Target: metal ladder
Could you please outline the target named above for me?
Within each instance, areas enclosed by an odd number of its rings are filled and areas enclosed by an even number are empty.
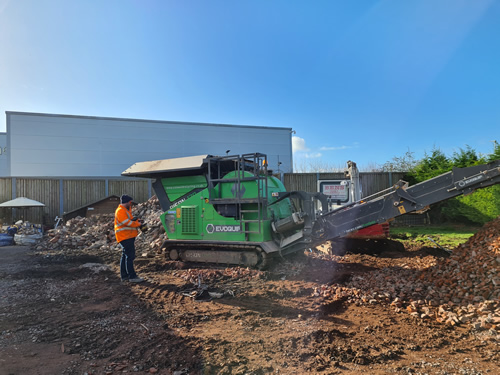
[[[267,198],[268,186],[267,155],[259,153],[251,153],[249,154],[235,155],[219,157],[212,157],[208,164],[209,203],[214,204],[232,204],[236,205],[240,224],[241,232],[246,234],[262,232],[262,221],[267,218]],[[216,184],[223,184],[225,183],[232,183],[235,188],[234,198],[225,198],[213,196]],[[250,198],[243,198],[241,193],[242,183],[255,181],[257,188],[257,196]],[[236,177],[228,179],[223,177],[230,171],[236,171]],[[243,209],[242,206],[248,204],[256,204],[256,209]],[[257,223],[258,230],[250,230],[249,223]],[[257,217],[250,219],[244,218],[253,214]],[[252,176],[244,176],[245,171],[250,173]],[[227,169],[229,164],[233,164],[233,168]],[[223,188],[220,187],[218,190],[219,195]],[[211,178],[214,173],[217,178]],[[213,168],[218,168],[214,172]]]

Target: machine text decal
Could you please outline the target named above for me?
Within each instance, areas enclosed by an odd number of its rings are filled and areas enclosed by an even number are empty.
[[[240,225],[221,225],[207,224],[206,229],[207,233],[229,233],[240,232],[241,230]]]
[[[463,187],[469,184],[473,183],[482,179],[483,179],[483,176],[481,175],[479,175],[463,181],[459,181],[459,183],[458,183],[460,187]]]
[[[186,196],[181,198],[177,201],[172,204],[169,208],[171,209],[182,203],[196,194],[198,192],[194,192]]]

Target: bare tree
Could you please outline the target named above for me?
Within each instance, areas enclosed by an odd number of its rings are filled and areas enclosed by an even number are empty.
[[[402,156],[394,156],[391,160],[386,162],[382,167],[382,171],[387,172],[410,172],[414,171],[416,166],[417,166],[418,162],[414,157],[414,153],[409,150]]]
[[[331,163],[326,162],[320,159],[302,159],[299,161],[294,163],[294,173],[311,173],[318,172],[322,173],[329,172],[343,172],[347,166],[345,164],[341,164],[335,165]]]
[[[335,165],[334,163],[330,163],[320,159],[302,159],[299,161],[294,162],[294,173],[342,173],[346,170],[347,166],[347,160],[344,162],[339,162]],[[374,162],[367,163],[369,164],[358,166],[359,170],[363,172],[379,172],[383,170],[378,164]]]

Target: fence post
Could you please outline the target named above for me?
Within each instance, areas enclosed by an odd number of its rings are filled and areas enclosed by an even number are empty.
[[[59,206],[60,204],[59,212],[59,216],[62,217],[64,212],[64,196],[63,179],[60,179],[59,182]]]
[[[17,182],[15,177],[13,177],[11,182],[12,184],[11,200],[17,198]],[[11,212],[11,221],[15,220],[15,218],[17,214],[17,209],[15,208],[13,208]]]
[[[12,186],[11,199],[15,199],[17,197],[16,186],[17,184],[16,177],[12,177],[11,184],[12,182]]]

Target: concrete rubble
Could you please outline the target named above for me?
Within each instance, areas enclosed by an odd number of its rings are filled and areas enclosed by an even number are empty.
[[[313,296],[325,299],[345,299],[351,302],[364,304],[387,303],[397,312],[405,312],[418,319],[427,319],[452,326],[463,324],[468,324],[478,330],[488,330],[494,336],[499,335],[500,328],[500,217],[488,223],[465,243],[454,249],[449,257],[420,256],[386,260],[382,258],[371,257],[377,270],[354,276],[346,283],[321,286],[313,291]],[[339,264],[358,262],[362,260],[364,264],[370,265],[366,255],[350,254],[343,257],[333,257]]]
[[[43,239],[36,246],[36,250],[61,250],[65,249],[80,250],[120,251],[120,247],[116,242],[114,234],[114,214],[107,214],[105,215],[97,215],[86,218],[78,217],[69,220],[61,227],[47,231]],[[166,234],[161,223],[160,216],[163,212],[159,206],[158,199],[154,196],[146,202],[138,204],[132,209],[133,215],[144,220],[148,227],[148,231],[139,235],[136,241],[136,251],[138,255],[144,254],[149,255],[159,250],[162,244],[166,239]]]

